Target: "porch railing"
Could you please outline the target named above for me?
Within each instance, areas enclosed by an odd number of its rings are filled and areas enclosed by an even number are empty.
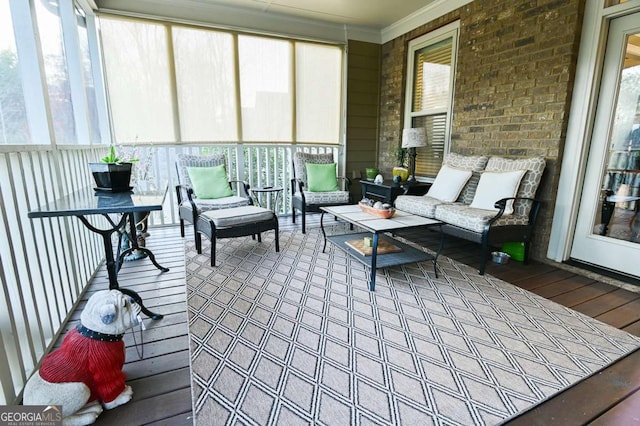
[[[28,211],[82,187],[93,184],[88,164],[104,155],[107,149],[103,147],[53,147],[46,146],[0,147],[0,283],[2,287],[0,294],[0,405],[15,404],[20,401],[23,385],[56,340],[92,278],[104,260],[101,240],[82,225],[76,218],[68,217],[31,220],[26,216]],[[152,180],[157,186],[168,185],[168,191],[163,210],[152,213],[149,226],[173,225],[178,222],[174,188],[176,184],[175,159],[178,153],[204,154],[223,151],[227,159],[227,168],[232,178],[245,180],[253,187],[270,185],[284,188],[277,210],[280,215],[290,213],[290,180],[292,176],[291,158],[296,150],[312,152],[334,152],[334,158],[339,159],[339,149],[333,146],[251,145],[196,145],[127,147],[140,161],[134,167],[134,187],[136,179]]]

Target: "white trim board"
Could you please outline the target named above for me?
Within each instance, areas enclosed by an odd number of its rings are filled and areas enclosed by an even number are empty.
[[[381,30],[381,38],[383,44],[405,34],[420,26],[428,23],[467,4],[471,3],[474,0],[436,0],[423,8],[408,16]]]

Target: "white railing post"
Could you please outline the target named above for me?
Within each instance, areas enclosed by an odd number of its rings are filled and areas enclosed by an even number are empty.
[[[89,184],[91,179],[87,165],[88,155],[96,159],[99,148],[32,146],[0,147],[0,257],[2,264],[0,271],[2,290],[0,297],[0,337],[2,341],[2,355],[0,359],[0,377],[2,381],[1,404],[15,404],[26,380],[61,332],[65,322],[102,260],[102,251],[98,250],[99,241],[73,218],[32,220],[27,218],[27,211]]]
[[[93,185],[87,163],[101,157],[105,147],[64,147],[36,146],[0,147],[0,286],[0,378],[2,382],[0,397],[0,404],[15,404],[27,378],[61,333],[76,304],[103,260],[102,241],[73,217],[29,220],[26,216],[28,211],[84,186]],[[186,152],[197,155],[212,152],[224,152],[228,160],[229,176],[248,181],[251,187],[269,185],[283,187],[277,213],[281,215],[290,215],[290,184],[293,152],[299,149],[309,152],[333,152],[337,159],[338,151],[337,147],[317,146],[300,147],[284,144],[232,144],[222,145],[209,144],[205,145],[155,145],[136,148],[138,158],[149,160],[147,175],[157,186],[169,185],[163,211],[151,213],[149,225],[174,225],[178,223],[175,190],[176,179],[175,160],[177,153]]]
[[[236,144],[235,149],[235,156],[237,160],[236,165],[237,169],[236,171],[236,179],[244,180],[245,172],[246,161],[244,151],[244,145],[240,144]]]

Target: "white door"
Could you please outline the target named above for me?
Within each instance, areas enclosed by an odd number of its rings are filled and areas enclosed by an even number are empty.
[[[573,259],[635,276],[640,276],[640,199],[639,195],[640,183],[640,12],[632,15],[613,20],[610,27],[597,108],[582,195],[571,253]]]

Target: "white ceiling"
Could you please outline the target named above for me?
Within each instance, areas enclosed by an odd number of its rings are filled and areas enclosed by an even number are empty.
[[[298,17],[334,23],[360,26],[380,30],[432,3],[435,0],[192,0],[195,2],[212,5],[219,5],[262,12],[267,15],[271,14]],[[172,2],[180,3],[180,0]]]
[[[356,39],[374,42],[385,42],[414,28],[472,1],[473,0],[134,0],[84,0],[95,4],[99,12],[116,13],[123,13],[135,16],[153,16],[200,22],[206,22],[232,28],[250,28],[255,30],[283,34],[300,35],[319,39],[343,41],[347,39]]]

